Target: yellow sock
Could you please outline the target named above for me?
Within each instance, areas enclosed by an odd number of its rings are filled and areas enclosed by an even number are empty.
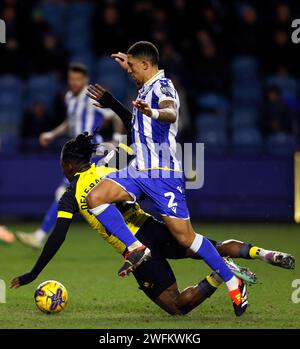
[[[261,250],[261,248],[254,246],[250,248],[249,252],[249,256],[253,259],[258,258]]]
[[[214,288],[218,288],[222,283],[223,281],[219,276],[214,273],[210,274],[210,275],[206,277],[206,279],[210,285],[214,287]]]

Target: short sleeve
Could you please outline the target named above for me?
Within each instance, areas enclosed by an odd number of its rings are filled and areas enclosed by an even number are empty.
[[[75,197],[72,191],[69,187],[63,195],[60,200],[58,204],[58,211],[57,218],[63,218],[72,219],[74,214],[74,213],[78,212],[78,205]]]
[[[164,78],[159,80],[155,83],[154,88],[154,92],[158,98],[159,99],[158,103],[159,103],[166,100],[174,101],[177,105],[177,93],[171,80],[169,79]]]

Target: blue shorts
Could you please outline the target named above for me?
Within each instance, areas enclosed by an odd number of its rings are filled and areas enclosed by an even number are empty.
[[[178,176],[178,172],[176,177],[171,173],[170,178],[150,178],[148,175],[147,171],[137,171],[132,165],[119,171],[112,173],[105,177],[105,178],[113,181],[129,193],[134,201],[138,200],[142,194],[146,195],[152,202],[159,213],[164,216],[182,219],[189,219],[189,213],[186,202],[185,195],[185,185],[183,175]]]

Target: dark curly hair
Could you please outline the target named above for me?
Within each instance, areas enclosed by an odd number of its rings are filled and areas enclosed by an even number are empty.
[[[66,163],[70,162],[78,164],[82,164],[89,163],[93,153],[95,153],[97,148],[98,144],[93,142],[93,138],[96,132],[96,130],[93,135],[89,135],[87,131],[79,135],[74,139],[70,140],[64,144],[61,157],[62,161]]]

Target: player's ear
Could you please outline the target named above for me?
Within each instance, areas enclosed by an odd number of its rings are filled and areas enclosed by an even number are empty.
[[[144,70],[150,69],[149,68],[150,64],[148,64],[150,63],[145,60],[142,61],[142,66]]]

